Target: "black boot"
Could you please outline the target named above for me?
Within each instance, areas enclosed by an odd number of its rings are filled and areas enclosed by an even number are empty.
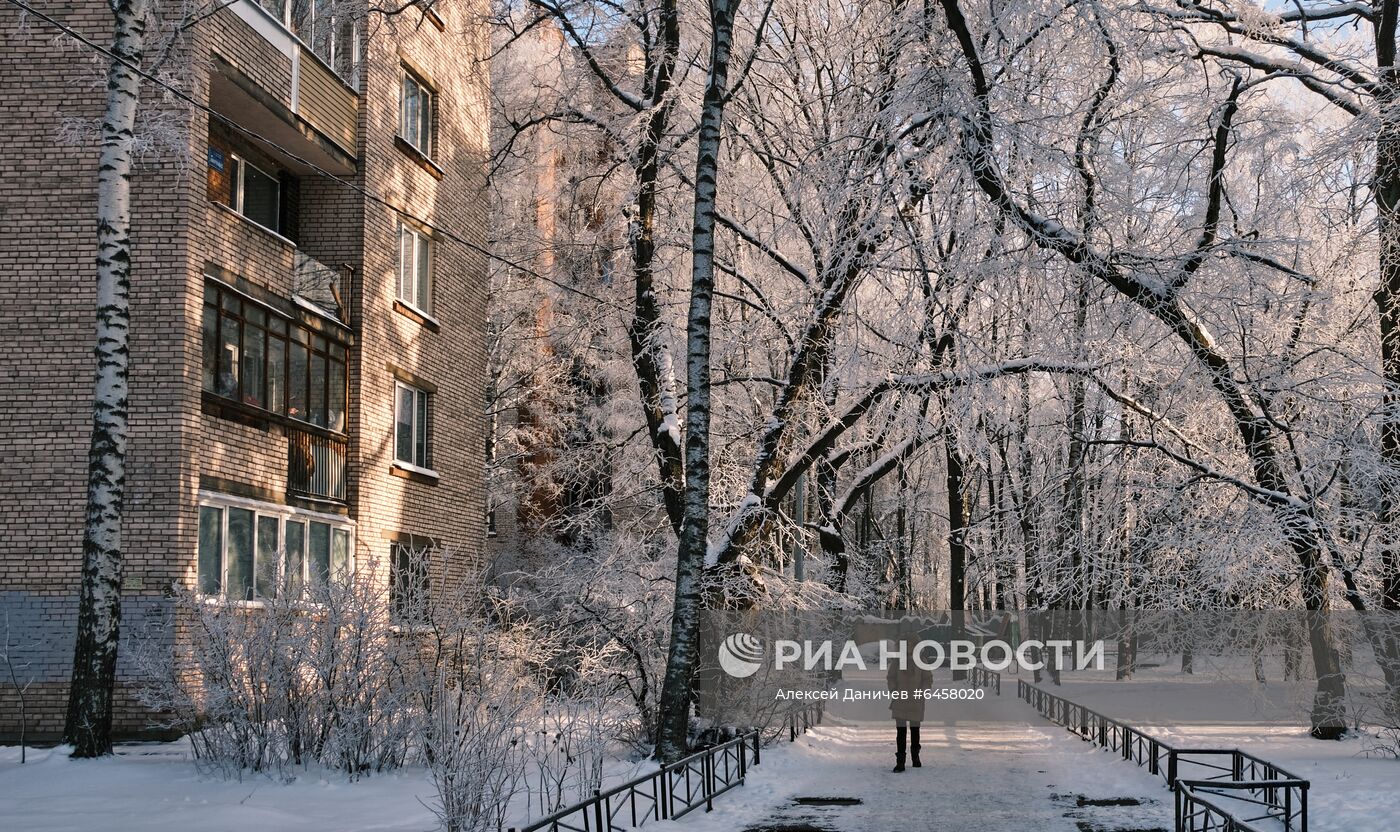
[[[896,764],[893,770],[894,773],[899,773],[905,771],[906,750],[907,738],[907,727],[902,724],[897,725],[896,742]]]
[[[910,725],[910,738],[909,749],[911,761],[914,768],[921,768],[921,763],[919,755],[920,749],[920,726],[916,725]]]

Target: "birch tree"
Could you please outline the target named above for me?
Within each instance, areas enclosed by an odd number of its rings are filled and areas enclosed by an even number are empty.
[[[122,566],[121,522],[125,489],[128,428],[128,399],[131,251],[130,235],[132,151],[141,84],[139,70],[144,58],[150,10],[149,0],[112,0],[113,32],[97,179],[96,364],[78,627],[64,736],[78,758],[111,754],[112,707],[120,626]]]

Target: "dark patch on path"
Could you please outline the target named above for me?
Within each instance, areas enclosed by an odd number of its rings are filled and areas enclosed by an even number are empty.
[[[1076,805],[1080,807],[1091,806],[1135,806],[1142,805],[1144,801],[1140,798],[1130,797],[1106,798],[1088,798],[1083,795],[1078,795],[1076,801]]]
[[[1050,796],[1056,803],[1073,805],[1073,809],[1065,812],[1065,817],[1074,820],[1078,832],[1170,832],[1168,828],[1157,826],[1142,826],[1142,816],[1134,817],[1131,811],[1125,813],[1121,810],[1137,807],[1154,805],[1159,802],[1151,798],[1131,797],[1115,797],[1091,798],[1083,794],[1054,793]]]
[[[847,806],[860,805],[864,802],[860,798],[844,797],[798,797],[793,800],[795,804],[807,806]]]

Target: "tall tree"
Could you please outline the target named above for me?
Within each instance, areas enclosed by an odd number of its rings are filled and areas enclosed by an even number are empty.
[[[111,754],[112,711],[121,617],[122,557],[121,530],[125,487],[128,420],[130,244],[132,154],[140,92],[140,73],[149,22],[150,0],[109,0],[115,24],[107,75],[105,112],[102,123],[97,196],[96,319],[95,376],[80,603],[72,675],[64,736],[78,758]]]
[[[711,31],[710,62],[699,127],[694,185],[691,286],[687,328],[685,467],[683,519],[678,537],[675,599],[665,678],[661,695],[656,754],[660,760],[673,761],[683,756],[688,747],[689,713],[698,637],[702,587],[709,537],[711,425],[711,319],[715,280],[715,237],[720,153],[725,110],[730,96],[728,79],[735,19],[741,0],[710,0]]]

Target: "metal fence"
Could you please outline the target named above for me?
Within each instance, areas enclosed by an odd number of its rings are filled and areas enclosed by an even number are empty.
[[[988,688],[993,690],[996,695],[1001,695],[1001,674],[975,665],[969,673],[969,684],[975,688]]]
[[[1261,758],[1236,749],[1186,749],[1174,747],[1127,724],[1039,688],[1024,680],[1018,680],[1018,697],[1034,707],[1045,718],[1094,743],[1148,769],[1176,793],[1176,832],[1265,832],[1254,823],[1266,820],[1277,821],[1286,832],[1307,832],[1307,800],[1310,783]],[[1181,778],[1183,766],[1212,772],[1196,778]],[[983,670],[983,674],[1000,677],[995,672]]]
[[[596,791],[592,798],[554,813],[510,832],[612,832],[635,829],[650,821],[677,819],[702,806],[710,812],[715,798],[744,783],[749,767],[760,764],[763,730],[754,728],[726,742],[709,747],[669,765],[604,791]],[[788,733],[790,742],[822,721],[822,706],[818,703],[786,711],[780,727]]]

